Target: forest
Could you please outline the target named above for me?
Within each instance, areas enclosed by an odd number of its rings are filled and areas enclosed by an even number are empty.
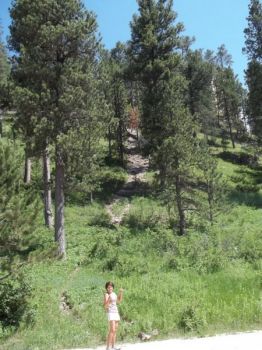
[[[7,47],[0,32],[0,348],[4,350],[35,350],[60,349],[104,344],[106,338],[107,324],[102,304],[105,281],[113,280],[118,288],[124,287],[124,302],[120,305],[121,322],[118,341],[137,341],[138,332],[148,332],[156,339],[180,336],[202,336],[231,331],[261,329],[262,319],[262,19],[262,4],[260,0],[249,0],[244,52],[248,60],[245,72],[245,87],[239,80],[232,67],[232,57],[223,43],[215,51],[192,48],[195,38],[184,35],[185,24],[178,22],[173,0],[137,0],[138,8],[130,23],[131,35],[127,42],[117,42],[112,50],[105,49],[94,14],[79,0],[13,0],[10,9],[11,24]]]

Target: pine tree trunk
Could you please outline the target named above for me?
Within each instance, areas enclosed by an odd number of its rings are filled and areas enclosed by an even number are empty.
[[[124,153],[123,136],[123,124],[122,120],[119,121],[118,132],[118,140],[119,145],[118,147],[119,149],[119,153],[121,164],[124,168]]]
[[[112,158],[112,152],[111,137],[111,129],[109,125],[108,130],[108,156],[111,161]]]
[[[228,121],[229,129],[230,137],[233,149],[234,147],[235,149],[235,145],[234,136],[232,130],[232,126],[231,124],[230,117],[228,117]]]
[[[1,109],[0,112],[0,137],[3,137],[3,117]]]
[[[56,159],[55,182],[55,240],[58,244],[58,255],[64,258],[66,257],[66,245],[64,225],[64,165],[62,157],[62,153],[58,145],[56,151]]]
[[[220,119],[219,106],[217,102],[216,108],[217,112],[216,117],[217,115],[217,126],[219,129],[221,125],[220,124]]]
[[[234,136],[233,135],[232,129],[232,125],[229,112],[228,105],[225,95],[224,97],[225,114],[226,119],[228,124],[230,137],[233,149],[234,148],[235,148]]]
[[[209,220],[211,224],[212,226],[213,224],[213,196],[214,198],[213,194],[214,190],[212,184],[210,183],[208,183],[207,190],[208,194],[208,198],[209,214]]]
[[[178,211],[179,219],[179,235],[181,236],[185,234],[185,214],[183,209],[181,193],[181,187],[180,182],[179,175],[176,175],[175,178],[176,197],[176,202]]]
[[[53,227],[53,218],[52,207],[51,186],[50,163],[50,161],[48,147],[46,147],[43,153],[43,172],[44,192],[44,211],[45,225],[50,228]]]
[[[31,180],[31,160],[28,154],[28,152],[29,151],[25,150],[25,156],[24,173],[24,183],[26,184],[30,184]]]

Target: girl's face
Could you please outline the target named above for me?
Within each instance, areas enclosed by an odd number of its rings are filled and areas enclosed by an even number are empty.
[[[108,294],[112,293],[114,288],[112,287],[114,286],[109,285],[107,288],[107,290]]]

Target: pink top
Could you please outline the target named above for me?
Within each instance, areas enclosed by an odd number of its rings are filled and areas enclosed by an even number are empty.
[[[108,312],[109,313],[118,313],[117,302],[117,295],[113,292],[110,294],[109,295],[111,301],[109,305]]]

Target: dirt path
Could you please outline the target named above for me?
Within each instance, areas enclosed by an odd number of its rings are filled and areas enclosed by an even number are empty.
[[[112,224],[120,224],[124,216],[130,209],[130,204],[129,199],[133,196],[140,193],[141,187],[145,181],[145,173],[147,170],[150,162],[139,154],[138,145],[138,141],[136,136],[133,132],[129,131],[129,136],[127,140],[126,149],[128,156],[127,167],[128,177],[127,181],[123,187],[115,194],[111,201],[106,207],[107,211],[111,217]],[[117,213],[114,212],[114,208],[119,202],[124,202],[125,204],[121,211]]]
[[[262,350],[262,331],[255,331],[253,332],[242,333],[232,334],[227,334],[219,335],[211,337],[197,338],[187,339],[172,339],[160,341],[155,341],[143,343],[129,344],[121,344],[121,350],[250,350]],[[101,346],[95,349],[98,350],[105,350],[105,346]],[[94,350],[92,349],[85,349],[70,349],[73,350]]]

